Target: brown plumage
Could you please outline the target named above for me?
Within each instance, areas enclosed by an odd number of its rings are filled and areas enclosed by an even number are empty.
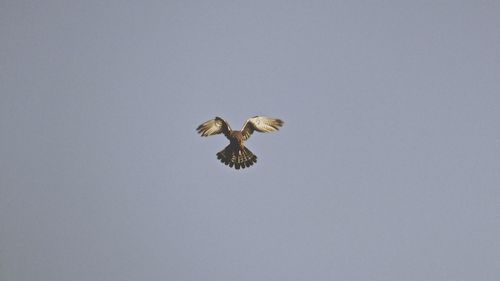
[[[249,149],[245,147],[245,141],[248,140],[254,131],[263,132],[270,132],[277,131],[284,123],[282,120],[278,119],[260,116],[255,116],[247,120],[240,131],[233,131],[225,120],[219,117],[205,122],[197,127],[197,131],[204,137],[223,133],[230,142],[231,143],[221,151],[217,153],[217,158],[224,164],[237,169],[249,167],[257,162],[257,158]]]

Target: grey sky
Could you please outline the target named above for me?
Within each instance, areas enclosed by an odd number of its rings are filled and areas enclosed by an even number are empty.
[[[127,280],[215,280],[500,280],[500,1],[149,1],[1,1],[0,10],[0,281]],[[286,124],[278,133],[253,135],[247,145],[259,158],[257,165],[239,172],[220,164],[214,154],[228,144],[224,137],[199,138],[195,126],[219,114],[237,130],[248,117],[260,114],[282,118]]]

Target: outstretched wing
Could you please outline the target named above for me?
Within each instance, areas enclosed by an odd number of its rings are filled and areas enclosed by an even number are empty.
[[[201,136],[205,137],[222,133],[227,137],[229,136],[229,131],[230,133],[231,129],[229,125],[226,121],[219,117],[214,118],[216,119],[209,120],[205,122],[197,127],[197,131],[201,134]]]
[[[263,132],[271,132],[276,131],[282,126],[284,122],[282,120],[268,117],[260,116],[257,116],[250,118],[246,121],[241,130],[242,135],[244,140],[247,140],[251,136],[254,131]]]

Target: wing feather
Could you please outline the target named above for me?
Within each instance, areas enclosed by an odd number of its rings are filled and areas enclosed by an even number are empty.
[[[246,121],[241,130],[244,140],[247,140],[252,135],[254,131],[263,132],[271,132],[276,131],[285,123],[279,119],[262,116],[256,116],[251,118]]]
[[[228,137],[231,130],[230,126],[229,125],[226,121],[219,117],[215,117],[215,119],[213,119],[209,120],[198,126],[196,130],[201,134],[201,136],[205,137],[222,133],[227,137]]]

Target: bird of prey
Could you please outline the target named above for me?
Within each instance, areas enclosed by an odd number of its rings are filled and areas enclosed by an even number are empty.
[[[248,140],[254,131],[263,132],[271,132],[276,131],[284,124],[283,120],[261,116],[255,116],[247,120],[240,131],[233,131],[225,120],[219,117],[207,121],[197,127],[197,131],[204,137],[223,133],[230,142],[224,149],[217,153],[217,158],[224,164],[237,169],[249,167],[257,162],[257,158],[249,149],[245,147],[245,141]]]

